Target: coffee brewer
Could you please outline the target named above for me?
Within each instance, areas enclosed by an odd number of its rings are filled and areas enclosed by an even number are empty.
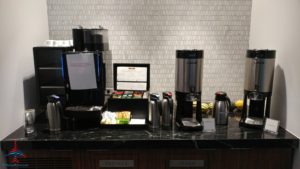
[[[240,123],[241,126],[256,128],[262,128],[264,124],[266,118],[270,117],[270,107],[272,91],[273,76],[274,72],[275,56],[275,50],[248,50],[247,52],[245,70],[244,95],[244,102],[242,115]]]
[[[70,127],[67,129],[74,129],[93,128],[99,126],[100,113],[101,113],[105,104],[106,76],[106,64],[104,61],[104,52],[109,50],[108,47],[108,30],[101,27],[97,29],[84,29],[80,27],[72,30],[74,47],[75,51],[64,52],[62,59],[62,66],[66,97],[66,102],[64,112],[67,118],[69,118]]]
[[[201,93],[202,83],[203,61],[203,50],[176,50],[176,82],[175,89],[177,105],[176,112],[176,125],[179,129],[188,130],[202,130],[202,126],[201,123],[202,119],[201,110]]]

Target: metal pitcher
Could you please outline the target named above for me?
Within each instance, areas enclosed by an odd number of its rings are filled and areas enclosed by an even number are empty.
[[[162,109],[162,128],[165,129],[172,129],[173,117],[173,104],[172,93],[170,92],[163,92]]]
[[[231,106],[231,102],[229,98],[225,92],[222,92],[220,91],[215,93],[215,100],[213,112],[215,119],[217,125],[227,125],[228,123],[228,118],[230,111]]]
[[[47,115],[49,123],[49,128],[50,132],[57,132],[61,130],[61,116],[63,109],[60,100],[59,96],[53,95],[49,96],[48,95],[47,111]]]

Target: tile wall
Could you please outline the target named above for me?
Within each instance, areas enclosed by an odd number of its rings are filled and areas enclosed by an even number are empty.
[[[74,26],[79,25],[88,28],[95,28],[101,25],[109,30],[109,35],[110,55],[112,63],[151,63],[151,92],[161,92],[167,90],[174,91],[175,83],[175,51],[178,49],[204,49],[204,65],[203,88],[202,100],[206,101],[213,100],[215,92],[219,90],[226,91],[232,100],[242,98],[243,94],[244,60],[246,51],[249,45],[249,34],[251,15],[251,0],[62,0],[47,0],[50,37],[52,39],[72,39],[71,30]],[[108,82],[108,86],[112,85],[110,76]]]

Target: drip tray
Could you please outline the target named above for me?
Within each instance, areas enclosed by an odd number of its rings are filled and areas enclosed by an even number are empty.
[[[65,115],[69,117],[80,118],[98,118],[99,120],[102,111],[102,107],[100,106],[70,106],[65,108]]]

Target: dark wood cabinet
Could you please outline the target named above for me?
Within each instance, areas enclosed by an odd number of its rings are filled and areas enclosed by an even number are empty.
[[[239,166],[240,150],[234,149],[235,150],[230,150],[224,149],[226,150],[222,150],[214,151],[214,152],[209,154],[209,157],[210,165],[209,169],[240,169]]]
[[[24,151],[26,158],[19,158],[19,164],[22,168],[33,169],[292,169],[292,149],[286,148],[281,149],[226,149],[204,150],[163,150],[159,149],[151,150],[42,150]],[[12,159],[8,159],[9,162]]]
[[[93,169],[97,169],[101,168],[110,169],[122,168],[127,169],[139,169],[139,164],[138,155],[136,152],[130,151],[120,151],[100,150],[88,150],[82,152],[82,158],[83,156],[82,162],[84,167],[82,168]]]
[[[167,150],[167,155],[165,157],[165,163],[166,169],[179,169],[177,168],[184,169],[193,169],[197,168],[198,169],[207,169],[209,164],[208,156],[209,152],[210,151],[200,150],[169,150],[168,152]]]
[[[139,168],[148,169],[164,169],[166,164],[165,163],[166,153],[167,155],[166,151],[148,150],[144,150],[139,152]]]
[[[239,159],[239,168],[242,169],[262,168],[265,169],[287,169],[292,168],[292,163],[291,159],[292,155],[292,151],[288,149],[261,149],[255,150],[251,149],[253,150],[241,150],[239,154],[240,154]]]
[[[225,150],[220,150],[210,153],[210,159],[211,169],[261,169],[288,169],[292,168],[292,150],[286,148],[284,149],[247,149]]]
[[[192,150],[136,150],[108,151],[104,151],[90,150],[88,151],[83,151],[82,154],[83,159],[82,160],[84,168],[82,169],[100,169],[98,168],[113,169],[121,168],[128,169],[196,169],[208,169],[208,151]]]
[[[17,158],[18,162],[13,162],[13,157],[11,157],[7,158],[7,163],[13,168],[35,169],[80,169],[80,153],[76,152],[77,151],[65,150],[35,150],[31,151],[27,150],[22,152],[24,155],[23,157],[19,157]]]

